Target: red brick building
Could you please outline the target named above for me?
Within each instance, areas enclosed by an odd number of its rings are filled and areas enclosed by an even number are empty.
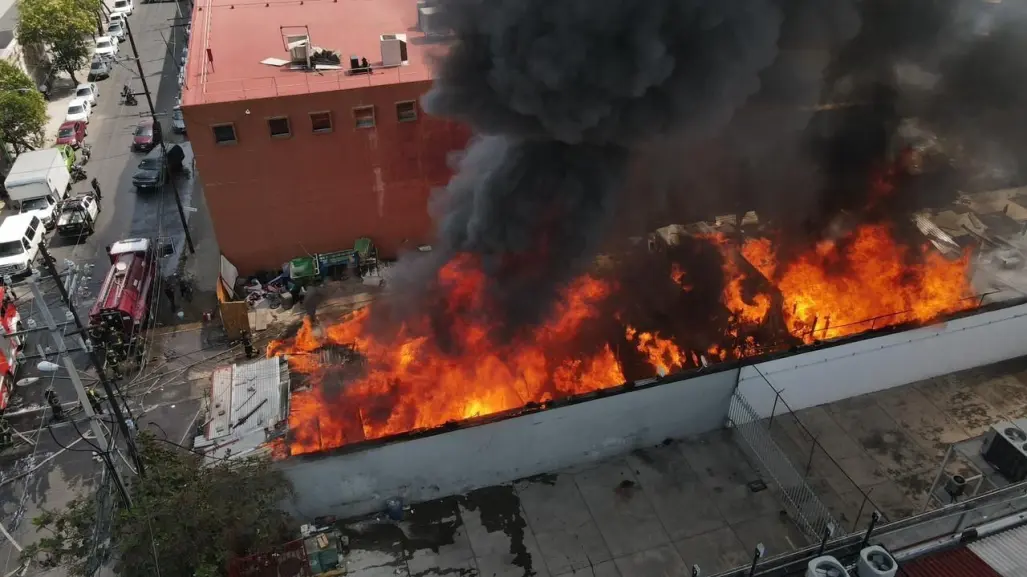
[[[464,126],[424,115],[417,101],[430,87],[429,53],[441,47],[418,30],[418,17],[431,9],[419,9],[416,0],[196,0],[193,10],[182,110],[220,249],[244,273],[275,267],[296,256],[351,247],[356,237],[371,237],[385,258],[432,241],[432,224],[426,208],[430,190],[448,182],[447,154],[463,147],[470,133]],[[319,49],[334,52],[342,61],[318,57]]]

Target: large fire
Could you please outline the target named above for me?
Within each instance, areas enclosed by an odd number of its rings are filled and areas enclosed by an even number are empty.
[[[438,272],[438,290],[449,326],[445,345],[438,340],[427,315],[381,334],[369,328],[375,305],[361,309],[334,324],[306,320],[294,337],[270,343],[267,355],[286,354],[293,372],[302,374],[305,387],[292,394],[289,449],[295,455],[510,410],[623,384],[627,380],[663,375],[702,364],[743,357],[780,347],[834,338],[908,322],[925,322],[971,306],[967,256],[953,261],[929,250],[904,247],[884,225],[863,225],[844,238],[820,244],[796,258],[781,262],[769,238],[748,239],[741,244],[719,236],[703,237],[721,253],[724,281],[719,304],[728,312],[722,333],[699,347],[691,335],[650,326],[636,326],[618,310],[610,308],[629,288],[599,274],[582,277],[568,286],[546,322],[514,338],[498,342],[488,319],[486,281],[471,256],[456,258]],[[673,262],[666,280],[684,294],[694,289],[687,269]],[[756,343],[756,334],[778,334],[776,342]]]

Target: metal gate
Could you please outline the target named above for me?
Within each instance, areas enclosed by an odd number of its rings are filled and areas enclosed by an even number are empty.
[[[782,496],[788,512],[799,527],[808,536],[810,543],[818,543],[823,537],[829,525],[836,530],[840,529],[829,511],[771,436],[765,422],[736,388],[731,399],[728,416],[733,428],[733,438],[759,469],[769,476]]]

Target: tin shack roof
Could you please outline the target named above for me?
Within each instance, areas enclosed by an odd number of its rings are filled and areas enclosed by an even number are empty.
[[[289,382],[288,364],[278,356],[245,363],[219,367],[213,372],[211,392],[203,435],[196,437],[194,444],[196,450],[203,452],[210,461],[245,456],[262,449],[267,441],[284,434],[288,416]]]

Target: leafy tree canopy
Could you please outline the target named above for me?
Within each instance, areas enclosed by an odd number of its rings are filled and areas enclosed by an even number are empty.
[[[229,560],[233,557],[261,552],[297,537],[291,519],[278,508],[292,493],[291,484],[263,457],[240,459],[204,466],[201,457],[162,441],[147,433],[142,433],[137,440],[146,475],[135,479],[130,489],[133,507],[119,510],[112,527],[110,545],[115,554],[117,573],[125,577],[151,577],[156,574],[155,556],[162,575],[211,576],[224,575]],[[22,553],[22,559],[31,559],[48,567],[65,565],[71,575],[86,576],[90,554],[95,550],[96,508],[94,495],[73,500],[64,510],[46,510],[32,522],[46,535]]]
[[[32,80],[21,69],[7,61],[0,60],[0,140],[12,145],[18,150],[37,147],[42,144],[45,126],[48,118],[45,101]]]
[[[19,13],[18,38],[24,44],[42,44],[49,48],[55,60],[55,66],[68,72],[76,82],[75,72],[87,63],[89,55],[88,35],[95,32],[96,12],[93,8],[94,0],[19,0]]]

